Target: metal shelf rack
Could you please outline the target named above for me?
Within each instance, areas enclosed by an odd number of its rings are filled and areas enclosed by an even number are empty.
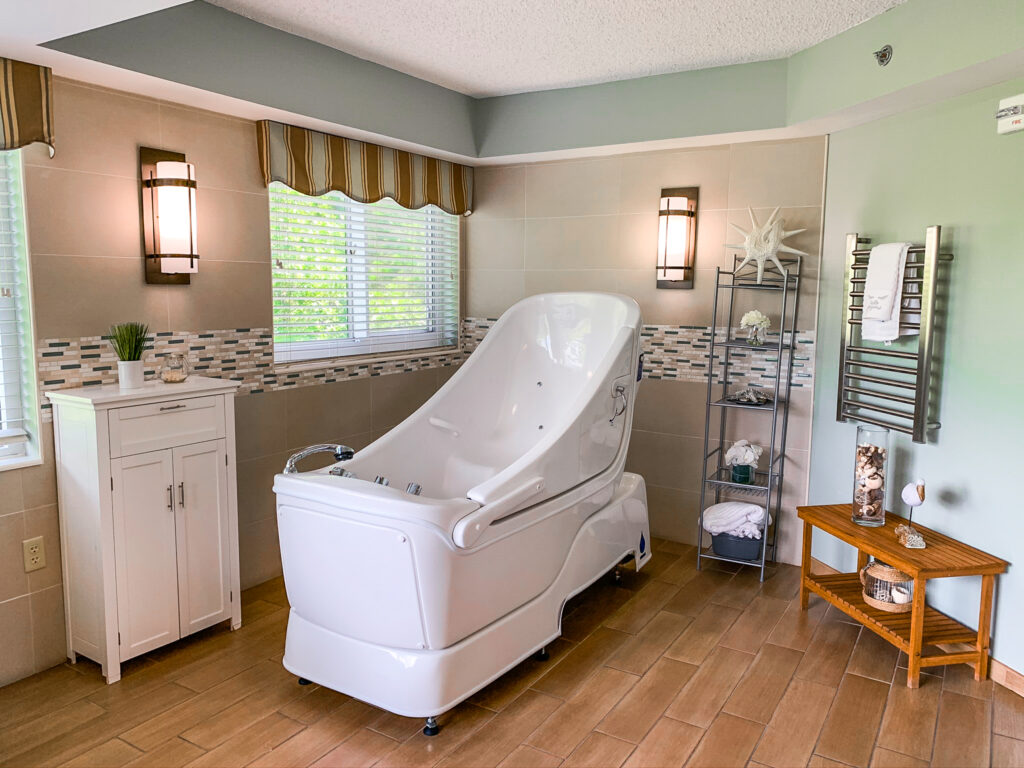
[[[732,270],[717,269],[710,339],[702,477],[698,523],[697,568],[707,559],[736,563],[760,568],[760,579],[764,581],[766,562],[775,557],[785,468],[785,451],[800,288],[801,256],[779,258],[784,271],[766,270],[761,284],[756,281],[756,266],[739,267],[742,257],[735,255]],[[747,560],[716,555],[704,542],[708,535],[703,529],[703,516],[711,496],[715,504],[728,499],[761,500],[773,522],[762,533],[759,558]],[[731,469],[724,462],[728,417],[744,410],[770,415],[770,440],[767,449],[767,461],[755,473],[753,482],[749,484],[736,483],[731,480]],[[763,405],[743,404],[725,400],[731,388],[730,369],[736,350],[774,352],[777,367],[772,401]],[[752,346],[746,340],[734,337],[736,295],[744,291],[765,291],[780,294],[779,332],[761,346]],[[712,448],[712,410],[718,410],[716,447]],[[726,303],[724,330],[719,328],[720,302]]]

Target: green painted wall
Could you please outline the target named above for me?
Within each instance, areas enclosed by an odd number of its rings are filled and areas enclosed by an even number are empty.
[[[928,499],[917,518],[920,522],[1018,564],[998,581],[993,656],[1019,671],[1024,664],[1024,503],[1018,484],[1022,466],[1020,447],[1024,431],[1024,356],[1021,352],[1021,306],[1024,278],[1024,133],[997,136],[993,116],[1000,98],[1024,92],[1024,78],[928,107],[837,133],[830,137],[819,311],[809,497],[811,503],[838,503],[851,499],[855,425],[835,422],[845,233],[856,231],[878,242],[905,240],[922,241],[926,225],[942,224],[944,250],[955,252],[948,298],[947,333],[942,345],[940,429],[935,443],[918,446],[902,435],[895,437],[890,482],[890,510],[903,484],[921,475],[928,483]],[[978,583],[974,578],[939,581],[929,588],[929,602],[973,627],[977,623]],[[843,571],[856,568],[853,551],[825,534],[814,541],[814,555]]]

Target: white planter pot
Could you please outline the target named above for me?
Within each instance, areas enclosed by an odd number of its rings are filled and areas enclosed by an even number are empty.
[[[134,361],[118,361],[118,379],[120,390],[129,390],[142,388],[144,384],[144,369],[142,360]]]

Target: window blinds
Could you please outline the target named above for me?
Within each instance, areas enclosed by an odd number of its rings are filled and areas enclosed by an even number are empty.
[[[26,456],[28,452],[28,429],[33,419],[34,383],[29,306],[30,294],[28,279],[20,158],[19,151],[0,152],[0,460]]]
[[[388,198],[372,204],[358,203],[335,191],[317,197],[305,196],[276,181],[270,185],[270,213],[275,361],[282,362],[452,346],[457,342],[459,319],[459,218],[431,205],[415,210],[404,209]]]

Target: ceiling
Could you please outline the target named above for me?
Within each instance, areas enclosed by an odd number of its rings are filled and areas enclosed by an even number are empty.
[[[905,1],[902,0],[607,0],[308,0],[210,0],[214,4],[254,20],[472,96],[484,97],[606,82],[658,74],[785,57],[838,34]]]

